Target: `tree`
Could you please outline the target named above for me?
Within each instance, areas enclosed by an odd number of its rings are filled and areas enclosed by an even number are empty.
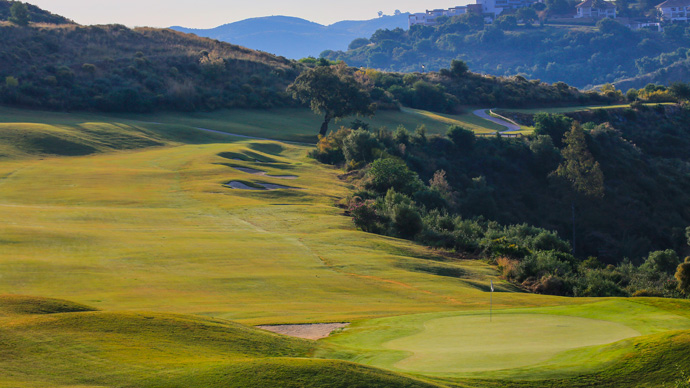
[[[522,7],[524,8],[519,8],[516,14],[517,14],[517,18],[523,21],[523,23],[532,25],[531,24],[538,19],[538,16],[534,8],[528,7]]]
[[[550,135],[554,145],[560,148],[563,144],[562,143],[565,133],[573,126],[573,120],[566,116],[558,114],[541,113],[537,113],[532,120],[534,120],[535,134],[540,135]]]
[[[412,194],[423,188],[423,184],[416,173],[410,170],[406,164],[401,159],[386,158],[388,159],[378,159],[371,164],[371,168],[367,174],[364,184],[367,189],[370,189],[382,194],[388,192],[392,187],[397,193]]]
[[[350,44],[349,43],[348,50],[354,50],[361,47],[368,45],[370,42],[368,39],[364,38],[356,38],[358,39],[354,39]]]
[[[450,126],[446,134],[449,139],[455,144],[455,146],[462,150],[471,150],[473,147],[476,140],[476,136],[472,131],[456,125],[452,125],[454,126]]]
[[[557,176],[568,181],[575,194],[571,199],[572,219],[573,234],[572,239],[573,255],[575,255],[576,245],[575,208],[575,200],[578,195],[590,198],[602,198],[604,195],[604,177],[599,164],[594,158],[587,147],[584,131],[578,123],[574,123],[569,132],[565,134],[564,141],[566,146],[561,152],[563,160],[554,173]]]
[[[460,60],[452,60],[451,62],[451,66],[450,71],[452,75],[456,77],[460,77],[466,73],[469,69],[467,64],[464,61]]]
[[[690,296],[690,257],[686,257],[683,264],[678,265],[677,270],[675,274],[675,277],[678,282],[678,290],[684,294]]]
[[[647,269],[657,273],[666,273],[671,274],[677,268],[680,263],[680,259],[675,251],[670,249],[663,251],[658,251],[650,252],[643,266]]]
[[[306,71],[299,75],[295,81],[287,87],[287,92],[291,94],[293,98],[297,99],[304,103],[309,103],[313,113],[324,115],[324,121],[319,132],[320,136],[325,136],[328,130],[328,126],[331,120],[353,115],[372,115],[375,110],[375,105],[371,103],[371,98],[368,92],[362,89],[353,76],[346,74],[346,67],[342,66],[321,66]]]
[[[13,3],[10,9],[11,16],[9,19],[9,21],[17,25],[22,26],[27,26],[30,19],[28,9],[26,4],[17,1]]]

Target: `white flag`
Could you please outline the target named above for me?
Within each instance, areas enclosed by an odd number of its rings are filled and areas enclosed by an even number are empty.
[[[491,292],[494,292],[494,289],[493,282],[494,281],[490,280],[491,284]]]

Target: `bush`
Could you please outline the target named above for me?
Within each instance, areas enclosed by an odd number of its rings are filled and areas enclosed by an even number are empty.
[[[364,201],[354,200],[349,207],[349,211],[353,218],[355,225],[366,232],[376,233],[380,232],[380,217],[378,214],[374,200],[366,200]]]
[[[348,163],[357,162],[367,163],[374,159],[374,152],[377,147],[379,147],[379,144],[375,137],[369,132],[363,129],[358,129],[353,131],[343,139],[342,145],[342,149],[345,159]]]
[[[398,192],[410,195],[421,189],[423,185],[417,174],[410,170],[404,162],[399,159],[388,158],[386,159],[379,159],[373,162],[369,171],[366,175],[364,186],[381,194],[385,193],[391,188]]]
[[[473,147],[476,140],[476,136],[472,131],[456,125],[452,125],[448,130],[446,134],[449,139],[454,143],[457,148],[464,150],[471,150]]]
[[[648,270],[653,272],[671,274],[675,271],[680,263],[680,259],[675,251],[668,249],[669,250],[651,252],[643,265]]]
[[[394,206],[393,210],[392,219],[393,223],[392,225],[396,234],[403,238],[412,238],[420,232],[422,231],[423,227],[422,219],[420,213],[412,205],[404,204]]]

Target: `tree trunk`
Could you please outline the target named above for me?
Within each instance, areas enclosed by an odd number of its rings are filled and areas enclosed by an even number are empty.
[[[571,201],[572,219],[572,255],[575,256],[576,252],[576,240],[575,219],[575,200]]]
[[[327,114],[324,119],[324,121],[320,129],[319,135],[323,137],[325,137],[328,131],[328,126],[331,119],[330,115]]]

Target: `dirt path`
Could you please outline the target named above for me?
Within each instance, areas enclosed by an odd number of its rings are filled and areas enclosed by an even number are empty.
[[[334,331],[345,327],[349,325],[349,323],[329,323],[325,324],[307,324],[285,325],[269,325],[255,326],[258,328],[276,333],[299,338],[315,340],[327,337]]]

